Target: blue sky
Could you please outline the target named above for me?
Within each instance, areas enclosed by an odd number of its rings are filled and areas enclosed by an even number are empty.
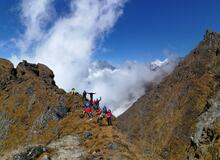
[[[112,57],[116,58],[120,55],[119,61],[127,59],[146,60],[152,60],[156,58],[164,58],[164,50],[169,50],[175,52],[180,56],[184,56],[189,53],[190,50],[195,47],[202,38],[206,29],[210,28],[220,32],[220,12],[219,8],[220,4],[220,0],[213,0],[209,1],[205,0],[131,0],[127,4],[124,10],[124,15],[121,17],[113,31],[105,41],[104,46],[111,51],[109,54],[104,54],[101,56],[103,59]]]
[[[161,59],[165,58],[165,50],[175,52],[180,56],[185,56],[201,40],[206,29],[210,28],[220,32],[220,12],[219,8],[220,4],[220,0],[165,0],[129,0],[125,6],[124,13],[120,18],[115,26],[105,39],[100,49],[96,51],[94,58],[96,59],[109,60],[115,63],[120,63],[127,60],[150,61],[158,58]],[[12,38],[16,38],[23,29],[23,28],[18,15],[18,8],[19,0],[9,0],[5,1],[0,1],[0,8],[1,12],[0,17],[0,41],[3,42]],[[57,14],[64,15],[68,9],[66,4],[69,0],[57,0],[56,3]],[[10,58],[11,50],[0,48],[0,57]]]

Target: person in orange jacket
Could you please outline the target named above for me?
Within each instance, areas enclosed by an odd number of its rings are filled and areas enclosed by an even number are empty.
[[[112,124],[112,115],[113,117],[111,110],[109,108],[106,114],[107,120],[108,125],[111,126]]]

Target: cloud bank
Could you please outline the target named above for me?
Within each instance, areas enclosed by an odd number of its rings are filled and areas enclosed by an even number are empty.
[[[150,65],[138,63],[139,62],[127,62],[119,66],[115,67],[108,64],[104,63],[93,62],[91,58],[92,55],[99,44],[114,26],[119,18],[123,13],[123,8],[125,4],[126,0],[70,0],[65,2],[68,3],[70,9],[69,13],[62,17],[58,17],[54,6],[55,0],[21,0],[21,12],[20,16],[24,26],[24,31],[19,38],[15,40],[16,45],[20,52],[20,55],[12,55],[11,60],[16,64],[24,58],[33,63],[43,63],[50,67],[55,72],[55,79],[59,87],[63,88],[67,91],[74,87],[81,92],[85,89],[86,90],[96,92],[98,96],[102,96],[103,99],[102,104],[111,108],[116,116],[121,114],[124,111],[146,91],[144,87],[147,83],[159,78],[162,74],[171,72],[176,63],[175,58],[169,58],[169,64],[161,65],[159,69],[153,70],[151,69]]]

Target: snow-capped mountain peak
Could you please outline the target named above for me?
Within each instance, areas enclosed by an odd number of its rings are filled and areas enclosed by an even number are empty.
[[[169,62],[169,61],[166,57],[166,59],[162,61],[158,59],[152,62],[151,62],[150,66],[151,70],[155,70],[162,67],[163,66],[168,64]]]

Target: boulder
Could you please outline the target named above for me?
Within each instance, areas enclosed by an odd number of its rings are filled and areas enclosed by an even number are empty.
[[[27,148],[24,152],[20,153],[17,154],[13,156],[13,160],[34,160],[44,153],[45,151],[46,153],[46,148],[42,146],[35,146]]]
[[[109,145],[108,143],[108,148],[111,150],[117,150],[118,149],[118,145],[115,143],[110,143]]]
[[[86,131],[85,133],[84,131],[84,138],[86,139],[90,139],[94,136],[93,135],[90,131]]]
[[[63,105],[59,105],[57,106],[53,106],[45,107],[47,110],[38,117],[40,118],[38,118],[36,123],[39,125],[40,125],[44,128],[47,128],[49,121],[52,120],[58,121],[66,116],[69,111],[69,108],[67,106]]]

